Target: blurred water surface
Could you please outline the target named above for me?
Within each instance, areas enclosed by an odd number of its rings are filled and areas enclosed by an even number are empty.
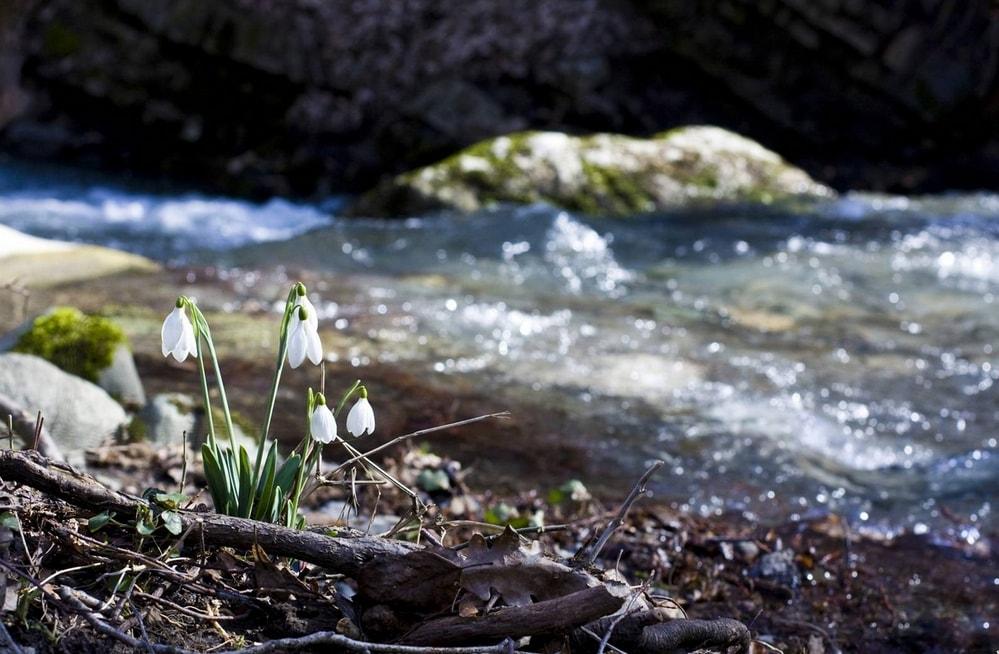
[[[416,217],[393,221],[337,219],[338,198],[320,206],[276,200],[262,204],[191,194],[134,191],[94,178],[73,179],[9,165],[0,168],[0,222],[37,235],[112,245],[175,263],[211,263],[250,280],[292,267],[317,271],[353,293],[315,297],[325,323],[339,330],[361,330],[379,344],[377,360],[440,377],[462,376],[504,402],[530,401],[563,409],[572,420],[563,437],[582,440],[607,468],[637,472],[648,458],[665,457],[671,473],[659,479],[659,490],[695,512],[732,510],[772,519],[833,511],[849,516],[858,528],[889,533],[905,529],[974,544],[998,524],[991,509],[999,494],[999,402],[995,385],[999,372],[999,196],[982,194],[908,198],[851,194],[837,200],[794,207],[741,207],[612,220],[590,219],[541,206],[498,210],[471,217]],[[371,362],[370,354],[334,353],[361,366]]]

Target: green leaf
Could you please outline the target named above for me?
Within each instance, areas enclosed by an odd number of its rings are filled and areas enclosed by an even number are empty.
[[[440,469],[434,470],[425,467],[419,474],[416,480],[417,486],[429,493],[441,491],[448,491],[451,487],[450,479],[445,471]]]
[[[236,457],[232,449],[227,447],[221,450],[221,455],[220,459],[226,480],[228,504],[223,512],[230,515],[235,515],[238,507],[240,488]]]
[[[16,516],[10,512],[5,512],[0,515],[0,526],[5,527],[14,531],[19,531],[19,522]]]
[[[142,536],[151,536],[155,530],[156,526],[154,523],[149,522],[145,519],[137,521],[136,526],[136,531]]]
[[[274,482],[275,486],[285,489],[289,489],[293,486],[302,458],[300,454],[295,453],[288,457],[276,475]]]
[[[204,472],[207,480],[210,493],[217,512],[224,513],[228,502],[228,487],[215,450],[206,442],[202,447],[203,462]]]
[[[255,490],[253,487],[251,478],[252,470],[247,450],[244,446],[240,445],[238,449],[238,456],[236,473],[239,480],[239,487],[237,513],[239,517],[249,517],[249,513],[252,494]]]
[[[167,510],[160,513],[160,518],[165,528],[174,535],[180,535],[183,526],[181,518],[177,512]]]
[[[168,493],[159,493],[155,495],[154,499],[156,503],[168,509],[176,509],[188,499],[186,495],[176,492],[172,492]]]
[[[254,518],[260,520],[267,519],[272,506],[275,492],[276,458],[276,443],[272,442],[265,461],[263,470],[257,491],[257,498],[254,510]]]
[[[107,511],[105,511],[92,517],[88,521],[88,528],[91,533],[95,533],[112,521],[112,514]]]

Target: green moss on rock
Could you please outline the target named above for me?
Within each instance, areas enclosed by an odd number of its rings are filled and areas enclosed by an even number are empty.
[[[580,137],[554,132],[519,132],[479,142],[437,163],[403,174],[366,194],[349,210],[353,215],[405,215],[438,210],[471,212],[501,204],[547,203],[554,206],[590,214],[623,216],[719,202],[766,202],[831,195],[831,191],[756,142],[718,128],[695,126],[675,129],[646,139],[613,134],[597,134]]]
[[[109,319],[99,316],[87,315],[72,307],[59,307],[35,320],[30,329],[22,335],[15,346],[13,351],[40,356],[67,372],[96,383],[100,372],[110,366],[116,348],[127,340],[121,328]]]

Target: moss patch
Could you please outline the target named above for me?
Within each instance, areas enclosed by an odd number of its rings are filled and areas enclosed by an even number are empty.
[[[65,371],[93,382],[97,381],[100,372],[110,365],[116,348],[127,340],[121,328],[109,319],[98,316],[87,315],[72,307],[60,307],[36,319],[30,329],[22,335],[15,346],[14,351],[38,356],[47,360]]]

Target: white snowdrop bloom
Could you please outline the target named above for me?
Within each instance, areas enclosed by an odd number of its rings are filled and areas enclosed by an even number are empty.
[[[310,421],[310,432],[312,437],[317,441],[324,444],[328,444],[334,440],[337,436],[337,427],[335,419],[331,411],[324,402],[317,405],[312,414]]]
[[[177,361],[182,362],[190,355],[197,358],[197,346],[192,324],[188,318],[185,309],[181,306],[176,306],[165,319],[161,329],[161,350],[164,357],[172,355]]]
[[[288,364],[293,368],[297,368],[307,357],[314,364],[318,365],[323,359],[322,345],[316,328],[310,324],[308,318],[310,314],[306,313],[303,320],[302,315],[305,309],[297,306],[291,318],[287,351]]]
[[[365,433],[372,434],[375,428],[375,419],[373,410],[367,398],[366,391],[362,391],[362,395],[350,410],[346,422],[347,431],[357,438]]]
[[[306,321],[312,330],[318,330],[318,313],[313,305],[306,295],[298,295],[295,306],[295,311],[297,312],[299,306],[306,310]]]

